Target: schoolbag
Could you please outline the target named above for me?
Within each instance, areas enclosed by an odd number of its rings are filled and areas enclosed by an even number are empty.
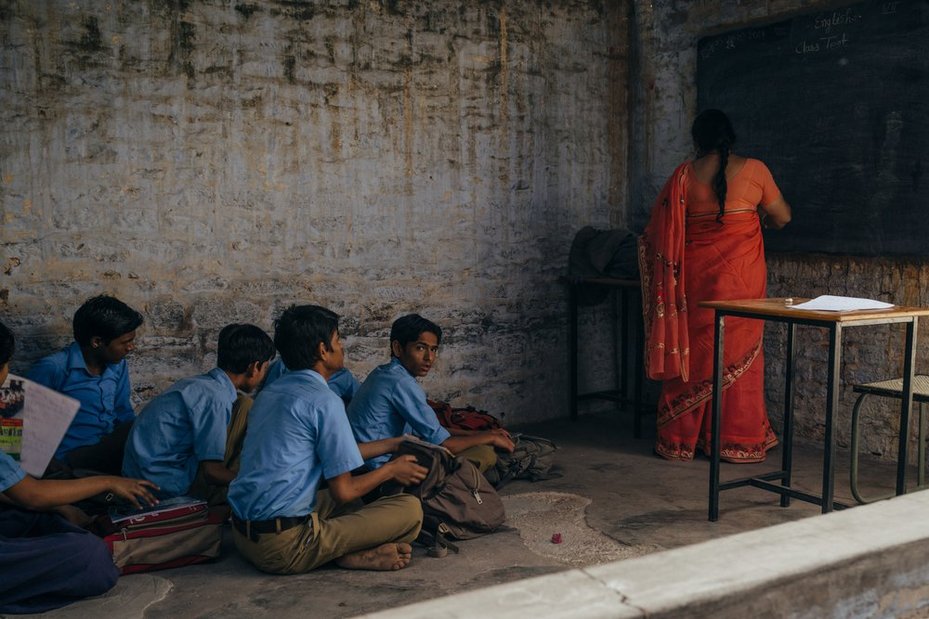
[[[406,487],[403,491],[418,497],[422,502],[424,521],[419,541],[427,545],[441,543],[443,538],[466,540],[493,532],[501,526],[506,518],[503,503],[493,487],[474,465],[466,459],[454,456],[446,448],[411,437],[404,440],[393,456],[414,455],[418,463],[429,470],[426,479],[418,485]]]
[[[470,405],[463,408],[454,408],[447,402],[441,401],[427,400],[427,402],[434,411],[441,425],[446,428],[454,428],[475,431],[486,431],[501,428],[502,424],[498,418],[485,411],[479,410]]]
[[[533,482],[561,477],[561,473],[553,470],[553,454],[558,448],[556,444],[550,440],[541,437],[517,433],[512,433],[511,437],[515,445],[514,453],[498,452],[496,465],[484,473],[495,488],[500,488],[513,479],[525,479]]]
[[[220,557],[223,525],[228,516],[222,508],[208,508],[206,502],[189,497],[178,497],[141,510],[123,510],[113,507],[108,514],[99,516],[94,523],[95,532],[101,535],[113,558],[114,563],[123,575],[179,567],[212,560]]]

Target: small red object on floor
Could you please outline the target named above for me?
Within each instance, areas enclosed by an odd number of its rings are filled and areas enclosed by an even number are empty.
[[[551,542],[554,544],[561,544],[563,540],[562,537],[561,533],[555,533],[552,535]]]

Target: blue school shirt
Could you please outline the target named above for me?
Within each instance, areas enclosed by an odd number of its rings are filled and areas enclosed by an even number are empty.
[[[314,510],[316,493],[321,478],[330,479],[360,467],[363,461],[345,414],[343,402],[328,388],[322,376],[313,370],[300,370],[288,372],[258,393],[249,415],[249,424],[243,448],[239,474],[229,487],[228,500],[236,516],[241,520],[267,520],[278,517],[303,516]]]
[[[147,479],[160,487],[159,496],[163,499],[187,494],[196,476],[200,461],[224,461],[225,448],[232,407],[237,397],[237,391],[227,374],[221,368],[214,368],[209,373],[181,380],[148,403],[135,421],[126,443],[121,474],[127,477]]]
[[[406,433],[411,433],[425,441],[438,445],[446,441],[450,436],[449,432],[440,425],[433,409],[428,405],[425,392],[414,377],[406,369],[396,357],[390,363],[379,366],[371,372],[354,397],[348,408],[348,417],[357,441],[361,443],[400,436]],[[371,468],[378,468],[391,459],[389,454],[384,454],[366,462]]]
[[[42,359],[32,366],[26,378],[80,401],[80,408],[57,448],[55,458],[65,461],[67,453],[79,447],[97,444],[103,437],[111,433],[117,424],[135,419],[131,404],[128,365],[125,359],[116,364],[108,364],[100,376],[94,376],[89,373],[78,343],[74,342],[68,347]]]
[[[346,407],[360,386],[359,382],[347,368],[342,368],[334,373],[326,383],[332,391],[342,399]],[[278,358],[271,364],[261,387],[263,389],[285,374],[288,370],[282,360]]]
[[[0,492],[4,492],[25,478],[25,473],[16,461],[12,460],[14,459],[4,452],[0,451]]]

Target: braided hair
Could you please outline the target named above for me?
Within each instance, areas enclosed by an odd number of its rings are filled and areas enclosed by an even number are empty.
[[[719,167],[713,180],[712,187],[717,197],[719,205],[719,211],[716,220],[721,223],[725,210],[725,203],[727,191],[726,170],[731,147],[735,143],[736,137],[730,120],[721,110],[710,109],[702,112],[695,119],[692,126],[692,135],[697,151],[697,156],[701,157],[715,150],[719,155]]]

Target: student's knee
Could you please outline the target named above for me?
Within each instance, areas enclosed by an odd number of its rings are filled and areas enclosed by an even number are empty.
[[[458,455],[472,462],[479,470],[482,473],[494,467],[497,461],[497,455],[492,445],[477,445],[462,451]]]
[[[403,494],[396,497],[401,501],[405,511],[404,512],[409,525],[408,533],[398,541],[411,542],[416,539],[423,525],[424,517],[421,500],[413,495]]]

